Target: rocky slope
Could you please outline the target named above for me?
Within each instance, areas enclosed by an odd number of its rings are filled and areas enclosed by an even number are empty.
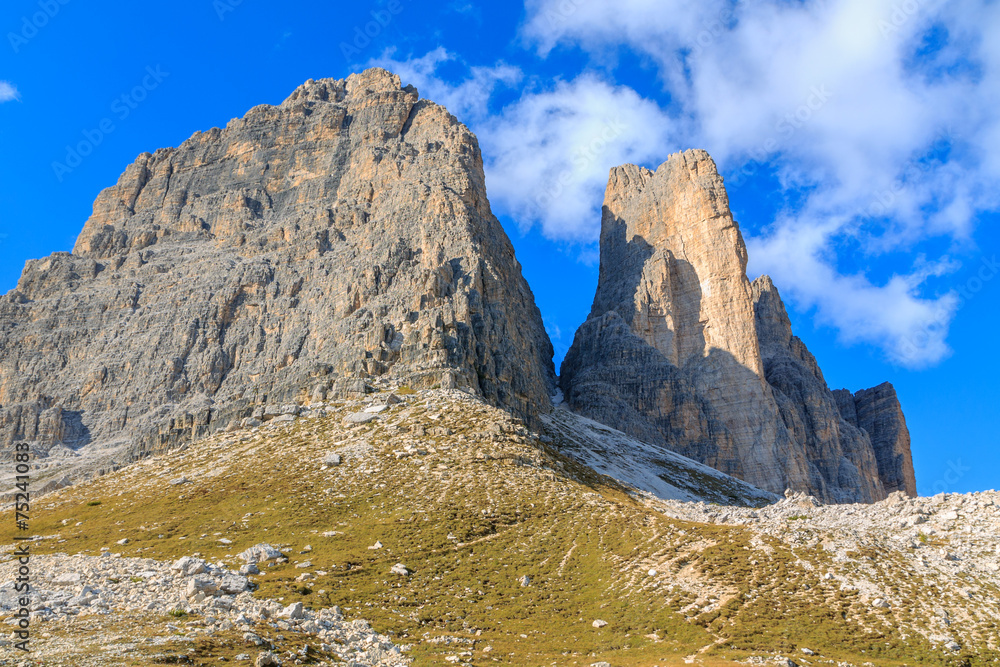
[[[356,664],[399,667],[411,662],[389,638],[373,631],[363,620],[347,622],[338,607],[309,610],[300,602],[288,604],[254,597],[247,577],[196,557],[184,557],[172,563],[145,558],[124,558],[108,549],[99,556],[57,555],[40,559],[45,573],[35,587],[32,620],[41,627],[62,626],[57,637],[37,642],[35,654],[53,664],[105,664],[132,659],[137,643],[150,648],[149,664],[166,664],[189,661],[188,653],[196,653],[199,640],[230,635],[246,648],[232,657],[237,662],[266,664],[267,656],[289,661],[314,659],[319,651],[332,658]],[[0,578],[6,583],[0,590],[0,610],[18,610],[18,595],[12,586],[16,561],[0,565]],[[254,632],[256,623],[269,623],[277,630],[301,635],[284,645],[280,658],[272,651],[278,647]],[[171,619],[152,630],[136,620],[149,614]],[[94,643],[99,647],[105,658],[96,660],[86,655]],[[98,620],[103,632],[86,635],[87,624]],[[246,565],[241,570],[260,574],[256,559],[252,568]],[[0,644],[13,651],[10,640],[0,640]],[[312,652],[307,637],[316,639]]]
[[[628,469],[620,479],[596,473],[563,452],[594,460],[623,436],[558,408],[537,431],[470,394],[452,390],[401,391],[386,379],[373,395],[311,406],[264,424],[212,436],[191,447],[156,456],[36,501],[32,512],[33,644],[44,664],[88,667],[139,664],[249,665],[266,653],[284,664],[467,664],[644,666],[781,664],[893,667],[904,665],[987,665],[1000,658],[996,620],[1000,610],[1000,495],[993,493],[908,499],[899,494],[874,505],[828,505],[799,494],[763,508],[731,505],[713,493],[682,500],[638,488]],[[6,509],[0,523],[0,605],[11,602],[13,518]],[[682,491],[700,467],[689,462],[676,475],[662,469],[662,482]],[[732,490],[747,487],[715,473]]]
[[[29,441],[36,456],[94,470],[111,469],[138,456],[201,437],[229,424],[279,412],[281,404],[364,394],[368,378],[389,375],[416,387],[469,388],[529,421],[547,410],[554,378],[551,346],[511,244],[488,205],[479,146],[474,136],[442,107],[419,98],[416,90],[384,70],[372,69],[343,80],[308,81],[279,106],[260,106],[222,128],[197,133],[178,147],[140,155],[114,186],[101,193],[72,253],[60,253],[28,263],[16,289],[0,299],[0,444]]]
[[[562,366],[560,381],[570,408],[645,441],[664,446],[769,491],[804,490],[828,502],[873,502],[904,486],[899,480],[913,478],[905,424],[894,398],[871,402],[871,414],[853,424],[842,417],[837,398],[830,392],[812,355],[792,333],[785,309],[771,281],[764,276],[752,285],[746,275],[747,253],[740,231],[730,212],[725,187],[713,161],[703,150],[673,155],[654,172],[630,164],[612,170],[606,192],[602,220],[600,277],[594,304]]]

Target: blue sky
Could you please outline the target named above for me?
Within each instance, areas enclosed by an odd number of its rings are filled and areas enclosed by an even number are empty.
[[[1000,438],[996,432],[1000,369],[997,354],[1000,236],[996,224],[1000,174],[1000,48],[1000,4],[983,0],[826,0],[657,1],[537,0],[515,3],[389,1],[345,3],[208,0],[140,3],[70,0],[9,0],[0,14],[0,291],[14,288],[25,260],[71,248],[97,196],[142,152],[177,145],[196,131],[223,125],[259,103],[279,103],[306,78],[344,77],[372,63],[387,66],[429,98],[444,104],[480,136],[491,203],[511,235],[561,359],[589,309],[597,281],[596,246],[603,189],[609,167],[628,161],[654,167],[675,151],[699,146],[713,154],[727,180],[731,204],[750,247],[752,276],[770,273],[788,303],[795,330],[818,358],[831,387],[858,389],[889,380],[897,386],[910,425],[920,492],[967,491],[1000,487]]]

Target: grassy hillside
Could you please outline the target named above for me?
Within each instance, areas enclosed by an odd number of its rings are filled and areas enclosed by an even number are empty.
[[[948,656],[900,625],[899,612],[872,608],[817,575],[830,561],[824,550],[799,551],[739,527],[696,524],[670,519],[633,500],[619,485],[558,454],[558,432],[544,442],[502,412],[455,394],[428,392],[409,395],[368,424],[346,425],[342,420],[363,404],[329,406],[328,415],[222,434],[35,501],[31,530],[46,538],[33,546],[34,553],[100,554],[103,547],[120,554],[166,560],[194,554],[238,567],[237,552],[264,541],[288,554],[290,562],[263,569],[256,595],[318,608],[339,605],[347,618],[362,618],[409,649],[415,664],[445,664],[449,656],[470,664],[589,665],[604,659],[616,667],[683,664],[726,665],[756,657],[792,656],[801,664],[946,665],[993,664],[998,656],[979,646]],[[249,650],[235,631],[200,640],[190,656],[194,664],[211,665]],[[102,640],[74,626],[43,628],[57,638],[77,634],[76,655],[102,651]],[[308,640],[261,624],[256,631],[286,651]],[[146,664],[165,649],[139,644],[122,664]],[[131,618],[150,636],[163,636],[168,618]],[[10,511],[0,519],[0,542],[12,542]],[[341,453],[341,465],[325,466],[322,459],[331,452]],[[389,573],[396,562],[409,567],[409,577]],[[817,655],[805,658],[803,646]]]

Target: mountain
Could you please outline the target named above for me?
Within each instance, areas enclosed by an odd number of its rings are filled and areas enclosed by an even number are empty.
[[[844,400],[831,393],[814,358],[792,331],[783,303],[771,280],[765,276],[751,284],[746,275],[747,251],[738,226],[731,213],[722,179],[707,152],[695,150],[673,155],[654,172],[631,164],[611,170],[603,208],[599,283],[590,316],[580,328],[561,368],[560,381],[567,404],[575,411],[648,443],[663,446],[776,494],[788,489],[806,492],[826,502],[875,502],[897,488],[915,495],[908,435],[895,393],[883,390],[881,400],[865,401],[865,418],[844,418]]]
[[[258,106],[221,129],[198,132],[180,146],[140,155],[115,184],[100,194],[73,250],[28,263],[16,288],[0,300],[0,444],[29,441],[43,474],[60,475],[66,470],[103,472],[147,454],[280,413],[283,405],[362,395],[385,377],[414,387],[464,388],[531,422],[548,410],[554,383],[551,345],[509,240],[488,206],[480,149],[474,135],[438,104],[419,99],[417,91],[382,69],[371,69],[343,80],[308,81],[278,106]]]
[[[770,278],[746,279],[746,250],[714,164],[701,150],[673,156],[655,172],[625,165],[612,171],[604,210],[600,283],[592,314],[578,333],[556,390],[551,347],[510,243],[488,206],[477,140],[456,119],[384,70],[374,69],[340,80],[308,81],[280,105],[257,107],[241,119],[140,159],[98,200],[73,252],[28,263],[17,288],[0,300],[0,437],[8,460],[15,441],[31,444],[30,511],[23,498],[0,509],[0,619],[13,629],[0,642],[13,656],[28,635],[32,664],[114,667],[137,665],[572,665],[843,665],[960,667],[1000,662],[1000,493],[916,497],[906,422],[891,384],[855,392],[829,390],[815,359],[792,331],[783,303]]]

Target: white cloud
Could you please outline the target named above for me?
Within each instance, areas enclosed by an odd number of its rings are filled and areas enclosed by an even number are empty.
[[[369,66],[380,66],[400,76],[402,83],[416,85],[422,98],[431,100],[445,107],[464,123],[486,118],[489,114],[488,102],[498,88],[513,86],[522,80],[522,73],[518,68],[501,63],[491,67],[469,67],[441,46],[421,57],[402,60],[394,58],[395,51],[391,49],[369,62]],[[439,72],[442,67],[450,64],[458,65],[466,74],[465,80],[457,83],[446,81]]]
[[[437,74],[441,66],[456,59],[441,48],[418,58],[399,62],[387,55],[373,62],[397,73],[404,82],[416,85],[422,96],[444,105],[477,134],[483,151],[490,197],[496,209],[509,214],[525,227],[538,223],[547,237],[557,240],[590,243],[599,238],[601,205],[610,167],[626,162],[647,163],[664,159],[669,151],[668,134],[674,124],[663,110],[628,87],[613,85],[592,74],[584,74],[571,81],[557,81],[544,87],[530,81],[521,97],[493,115],[487,105],[495,89],[521,82],[520,71],[502,64],[493,68],[471,67],[465,80],[449,84]]]
[[[642,163],[664,159],[668,150],[671,121],[655,103],[643,98],[630,88],[612,85],[591,74],[585,74],[569,82],[558,81],[551,89],[527,93],[496,116],[479,124],[480,139],[487,154],[488,183],[491,198],[524,226],[538,221],[547,236],[554,239],[593,242],[599,237],[600,208],[610,167],[627,162]]]
[[[863,274],[843,275],[837,272],[837,239],[854,237],[875,262],[890,252],[909,251],[921,241],[938,237],[967,246],[979,213],[998,207],[1000,116],[994,112],[1000,102],[1000,5],[983,0],[840,0],[789,2],[778,0],[707,0],[697,3],[674,0],[624,0],[615,4],[579,0],[528,0],[524,36],[544,56],[559,45],[578,46],[602,63],[624,46],[653,60],[676,107],[675,115],[691,119],[689,141],[709,150],[730,176],[765,166],[775,169],[788,191],[808,193],[804,204],[758,239],[750,239],[753,266],[772,275],[797,306],[816,309],[819,319],[838,328],[845,340],[881,344],[891,359],[909,366],[932,364],[947,356],[946,334],[956,301],[953,295],[926,295],[921,266],[898,266],[895,277],[877,285]]]
[[[790,299],[802,309],[816,309],[816,319],[819,324],[834,326],[839,330],[839,339],[848,344],[861,342],[881,345],[890,361],[911,368],[927,367],[941,361],[951,353],[946,341],[948,326],[957,308],[958,298],[953,292],[937,299],[920,297],[920,285],[927,277],[943,275],[956,269],[954,263],[944,260],[929,264],[919,259],[912,271],[905,275],[893,275],[885,284],[876,286],[862,273],[841,274],[827,262],[832,226],[817,222],[810,226],[783,220],[769,236],[748,239],[751,275],[770,274],[786,300]]]
[[[11,101],[20,101],[20,93],[14,85],[6,81],[0,81],[0,103]]]

